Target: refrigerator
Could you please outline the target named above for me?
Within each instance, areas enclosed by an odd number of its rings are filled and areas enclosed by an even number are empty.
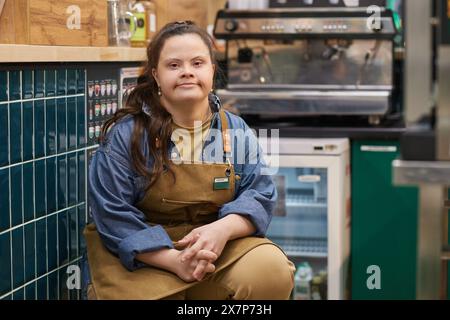
[[[283,249],[290,260],[297,266],[306,262],[312,269],[313,276],[325,275],[325,292],[320,299],[341,300],[349,298],[348,269],[349,262],[351,210],[350,205],[350,168],[349,139],[343,139],[259,138],[259,142],[262,149],[266,163],[276,185],[278,194],[277,203],[266,236]]]

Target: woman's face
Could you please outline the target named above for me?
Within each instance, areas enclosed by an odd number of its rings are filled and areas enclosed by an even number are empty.
[[[164,45],[161,51],[157,68],[153,70],[153,75],[161,89],[162,95],[161,99],[173,105],[178,105],[185,102],[197,103],[207,98],[213,84],[214,66],[212,63],[208,48],[201,38],[196,34],[187,34],[179,36],[174,36],[166,40]]]

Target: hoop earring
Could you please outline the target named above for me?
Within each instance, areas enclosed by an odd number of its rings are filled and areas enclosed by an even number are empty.
[[[158,96],[160,96],[161,98],[162,94],[161,89],[158,85],[158,93],[157,91]]]

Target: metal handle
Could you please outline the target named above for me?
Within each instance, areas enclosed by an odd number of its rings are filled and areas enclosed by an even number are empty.
[[[360,150],[364,152],[389,152],[393,153],[397,152],[397,147],[395,146],[370,146],[365,145],[361,146]]]
[[[389,92],[385,91],[328,91],[330,90],[324,91],[310,90],[306,91],[298,90],[277,90],[265,91],[259,90],[255,91],[227,90],[222,89],[217,91],[218,95],[227,98],[258,99],[292,99],[308,97],[327,98],[333,98],[337,96],[349,98],[368,97],[372,98],[389,97]]]
[[[450,260],[450,246],[448,245],[444,245],[442,249],[441,260],[448,261]]]
[[[301,175],[297,177],[297,178],[299,182],[308,183],[317,183],[321,181],[321,176],[319,175]]]

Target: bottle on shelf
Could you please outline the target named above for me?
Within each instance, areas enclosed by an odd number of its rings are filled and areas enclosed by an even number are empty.
[[[313,276],[313,272],[311,267],[308,262],[304,262],[297,265],[297,270],[294,277],[294,283],[295,281],[294,287],[293,300],[311,300],[311,283]]]
[[[137,0],[129,3],[130,10],[136,18],[137,20],[136,32],[134,34],[131,38],[131,47],[146,47],[150,42],[153,36],[156,32],[156,6],[152,1],[148,0]]]
[[[136,34],[138,22],[137,19],[129,10],[129,2],[126,0],[108,0],[108,44],[111,46],[121,46],[126,47],[130,46],[130,39]]]
[[[320,276],[314,276],[311,283],[311,296],[312,300],[323,300],[322,293],[322,284],[323,278]]]
[[[319,275],[321,278],[322,279],[320,288],[321,294],[321,296],[323,300],[327,300],[328,294],[327,295],[328,289],[328,282],[327,271],[325,270],[323,270],[319,272]]]

